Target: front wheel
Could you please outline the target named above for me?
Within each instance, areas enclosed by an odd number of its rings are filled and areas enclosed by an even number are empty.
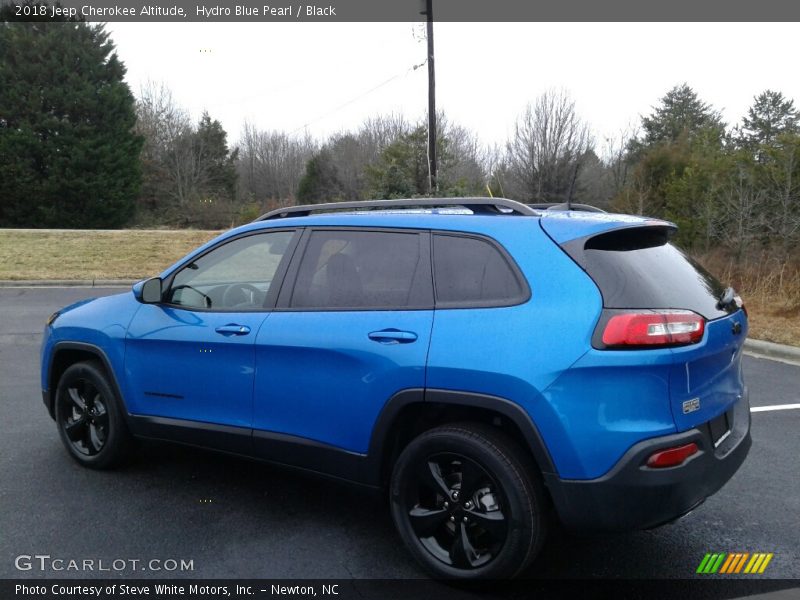
[[[111,468],[128,456],[132,440],[125,423],[121,403],[109,382],[101,365],[93,360],[69,366],[60,378],[56,392],[55,405],[55,417],[61,439],[71,456],[84,466],[98,469]]]
[[[545,537],[547,520],[545,515],[543,487],[533,463],[512,440],[492,427],[470,423],[435,428],[414,439],[402,452],[393,470],[390,495],[393,519],[403,541],[420,564],[436,577],[466,579],[503,578],[516,576],[529,565],[540,550]]]

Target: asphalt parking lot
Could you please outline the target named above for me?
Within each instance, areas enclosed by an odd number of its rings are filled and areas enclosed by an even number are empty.
[[[19,571],[14,562],[19,555],[45,554],[63,559],[192,561],[192,571],[136,570],[97,574],[106,577],[281,578],[416,578],[424,576],[406,552],[393,529],[385,501],[360,490],[265,465],[190,449],[159,444],[144,444],[131,465],[119,471],[95,472],[79,467],[63,450],[53,422],[42,405],[39,382],[39,347],[43,322],[52,311],[77,299],[125,291],[71,288],[2,288],[0,298],[0,578],[31,577],[87,577],[93,573]],[[800,467],[800,409],[753,413],[753,447],[745,464],[724,489],[683,520],[656,530],[601,538],[553,537],[529,575],[550,578],[692,578],[706,552],[769,552],[775,555],[762,577],[800,580]],[[800,403],[800,367],[746,356],[744,365],[753,406]]]

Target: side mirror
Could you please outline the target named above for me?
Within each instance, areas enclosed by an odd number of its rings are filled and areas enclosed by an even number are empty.
[[[162,296],[162,281],[159,277],[155,277],[142,282],[138,299],[143,303],[152,304],[161,302]]]

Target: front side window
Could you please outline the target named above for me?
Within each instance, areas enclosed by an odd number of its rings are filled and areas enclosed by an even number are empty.
[[[264,308],[275,275],[294,234],[294,231],[280,231],[246,236],[224,244],[203,255],[181,269],[175,276],[167,293],[167,302],[181,307],[218,310],[255,310]]]
[[[435,234],[433,245],[434,274],[437,306],[446,307],[470,306],[474,307],[512,305],[523,301],[526,293],[508,261],[496,246],[488,241],[480,238],[445,234]]]
[[[312,231],[298,273],[291,301],[291,308],[310,309],[363,309],[418,308],[432,305],[429,271],[426,279],[427,264],[424,260],[420,234],[412,232],[408,233],[375,231]]]

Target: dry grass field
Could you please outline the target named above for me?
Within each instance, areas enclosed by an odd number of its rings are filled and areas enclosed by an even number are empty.
[[[0,280],[95,279],[139,279],[156,275],[194,248],[216,236],[220,232],[192,230],[129,230],[107,231],[55,230],[0,230]]]
[[[195,230],[44,231],[28,230],[0,230],[0,280],[97,279],[140,279],[157,274],[192,249],[216,236],[220,232]],[[723,253],[698,256],[700,262],[721,280],[734,286],[744,299],[749,313],[752,338],[800,346],[800,263],[780,262],[766,255],[752,255],[739,263]]]
[[[800,346],[800,262],[792,261],[781,261],[766,254],[755,254],[747,256],[741,261],[720,253],[697,256],[702,264],[722,281],[734,286],[743,299],[749,315],[751,338],[793,345]]]

